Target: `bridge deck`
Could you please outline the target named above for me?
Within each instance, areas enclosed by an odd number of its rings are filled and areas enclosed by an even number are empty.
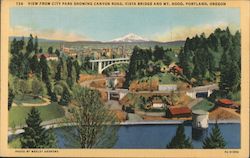
[[[112,61],[124,61],[125,60],[129,61],[131,59],[129,58],[113,58],[111,59],[102,59],[88,60],[91,62],[99,62]]]

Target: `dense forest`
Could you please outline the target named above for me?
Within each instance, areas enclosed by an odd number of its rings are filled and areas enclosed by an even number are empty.
[[[130,63],[125,77],[126,79],[125,83],[125,87],[129,87],[130,82],[136,79],[140,79],[144,77],[149,77],[159,73],[162,66],[168,65],[172,62],[174,57],[174,53],[171,48],[169,49],[163,49],[163,47],[160,47],[156,45],[153,51],[151,48],[147,49],[142,49],[136,46],[134,47],[131,58],[130,59]]]
[[[206,38],[204,33],[199,36],[196,36],[192,38],[187,38],[184,47],[181,51],[179,55],[179,64],[183,69],[183,73],[188,79],[192,78],[196,80],[196,85],[202,85],[206,81],[214,82],[217,74],[219,74],[220,78],[219,85],[221,91],[225,94],[233,93],[239,91],[240,87],[241,58],[240,52],[241,46],[240,40],[241,38],[240,32],[238,31],[233,35],[228,28],[222,30],[218,28]]]
[[[203,33],[192,38],[187,38],[184,46],[180,51],[178,55],[178,64],[183,70],[183,76],[186,81],[192,81],[193,86],[203,85],[210,82],[215,83],[219,77],[219,82],[220,92],[226,95],[240,91],[241,54],[240,53],[241,45],[240,41],[241,37],[239,30],[233,35],[227,27],[225,30],[218,28],[207,37]],[[173,61],[174,53],[169,49],[164,50],[162,47],[157,46],[153,49],[142,49],[136,46],[135,46],[133,50],[128,70],[126,74],[126,78],[125,87],[128,87],[131,81],[145,77],[149,77],[159,73],[161,67],[165,65],[167,66]]]

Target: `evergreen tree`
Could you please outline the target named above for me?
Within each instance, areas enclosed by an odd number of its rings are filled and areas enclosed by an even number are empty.
[[[27,60],[24,55],[22,51],[23,47],[24,47],[24,43],[23,39],[19,41],[18,41],[14,38],[11,44],[10,50],[11,56],[9,67],[10,73],[13,75],[18,77],[19,78],[23,78],[21,79],[27,78],[26,74],[27,74],[27,67],[30,67],[24,64]]]
[[[72,58],[70,57],[68,57],[67,62],[67,74],[68,78],[72,78],[72,65],[73,67]]]
[[[43,51],[43,50],[40,46],[39,53],[42,53]]]
[[[57,102],[57,98],[55,93],[52,91],[52,87],[51,82],[49,76],[50,72],[50,68],[49,67],[45,56],[43,54],[40,59],[40,63],[39,64],[41,69],[42,75],[42,81],[46,84],[47,90],[47,92],[51,99],[51,101],[56,102]]]
[[[172,139],[168,145],[165,147],[172,149],[179,149],[188,148],[192,148],[192,144],[189,138],[186,138],[186,136],[184,130],[184,126],[183,124],[179,124],[177,129],[176,134]]]
[[[40,69],[40,65],[38,59],[36,55],[35,55],[31,58],[30,63],[30,68],[34,74],[35,73],[37,76],[38,77],[40,77],[41,70]]]
[[[29,114],[28,112],[28,117],[26,120],[27,127],[24,127],[24,132],[25,133],[21,134],[21,140],[20,138],[22,148],[45,148],[56,147],[55,140],[55,138],[50,132],[46,131],[46,129],[41,126],[42,120],[41,120],[39,111],[32,107],[32,108]]]
[[[37,54],[39,50],[38,49],[38,40],[37,36],[35,36],[35,40],[34,47],[35,54]]]
[[[31,33],[26,47],[27,56],[28,54],[29,56],[30,52],[31,54],[34,49],[33,37]]]
[[[212,128],[212,132],[211,132],[209,137],[205,138],[205,140],[203,142],[203,148],[206,149],[220,149],[225,148],[226,144],[226,143],[220,131],[218,124],[216,123],[214,127]]]
[[[15,96],[14,92],[12,88],[11,89],[9,84],[8,87],[8,110],[10,110],[12,106],[13,101],[15,97]]]
[[[68,89],[66,88],[64,88],[63,91],[63,93],[60,101],[59,104],[64,105],[68,105],[70,101],[70,97],[71,97]]]
[[[73,64],[75,69],[76,75],[76,83],[80,78],[80,66],[77,59],[73,62]]]
[[[57,81],[58,81],[62,79],[61,72],[62,74],[61,70],[62,71],[63,64],[63,60],[60,58],[59,62],[57,66],[57,71],[55,75],[56,82]]]
[[[50,46],[48,49],[48,52],[49,54],[53,54],[53,47]]]
[[[49,75],[50,71],[49,73],[49,67],[45,56],[43,54],[40,59],[40,63],[39,64],[41,69],[42,75],[42,80],[45,84],[49,82]]]
[[[59,59],[60,56],[60,52],[57,48],[55,51],[55,53]]]

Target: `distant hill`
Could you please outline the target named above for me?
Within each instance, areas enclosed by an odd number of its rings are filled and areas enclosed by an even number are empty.
[[[46,39],[42,38],[38,38],[38,42],[42,42],[44,43],[48,42],[59,43],[59,42],[67,44],[75,44],[73,45],[81,44],[86,45],[90,44],[93,45],[97,44],[106,45],[104,44],[113,45],[150,45],[161,45],[178,46],[184,46],[185,42],[186,41],[175,41],[167,42],[151,41],[144,39],[142,40],[141,37],[139,37],[134,34],[128,34],[130,35],[123,38],[118,38],[121,40],[116,39],[115,41],[113,40],[107,42],[95,41],[73,41],[55,40]],[[18,36],[10,36],[9,39],[11,42],[15,37],[17,40],[21,40],[22,37]],[[29,37],[24,37],[24,40],[27,41]],[[131,37],[133,39],[127,39]],[[140,38],[141,40],[139,40]]]
[[[66,42],[62,40],[53,40],[41,38],[38,38],[38,42]],[[23,38],[19,36],[10,36],[9,39],[11,42],[15,37],[17,40],[21,40]],[[27,41],[28,41],[29,37],[24,37],[24,40]]]

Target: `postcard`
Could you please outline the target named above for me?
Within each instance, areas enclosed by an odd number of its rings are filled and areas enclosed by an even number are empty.
[[[6,157],[149,157],[249,157],[249,13],[249,1],[212,1],[168,1],[158,0],[154,1],[108,0],[66,0],[62,1],[54,0],[2,0],[1,6],[1,109],[0,155]]]

